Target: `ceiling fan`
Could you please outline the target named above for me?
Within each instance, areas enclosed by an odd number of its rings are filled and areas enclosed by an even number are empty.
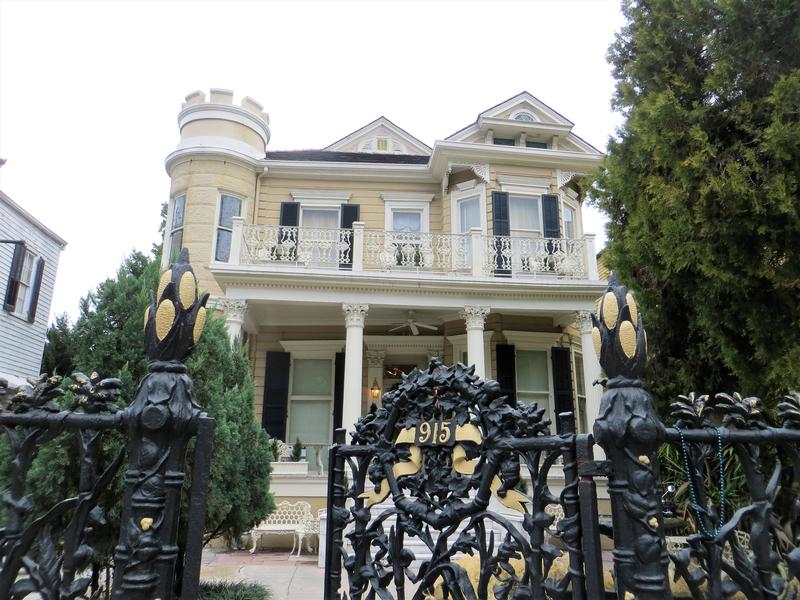
[[[410,329],[412,335],[416,336],[420,334],[419,328],[435,331],[438,329],[437,327],[419,322],[414,319],[414,310],[408,310],[408,319],[400,325],[389,330],[390,333],[407,327]]]

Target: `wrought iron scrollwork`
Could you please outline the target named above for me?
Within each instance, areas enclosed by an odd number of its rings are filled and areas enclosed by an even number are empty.
[[[120,533],[114,561],[113,597],[128,600],[171,599],[176,558],[180,496],[183,484],[187,442],[201,430],[203,437],[197,443],[190,522],[186,545],[193,581],[184,581],[183,592],[196,595],[203,528],[213,421],[202,412],[194,397],[192,382],[183,363],[202,333],[208,294],[199,295],[186,250],[162,277],[158,292],[145,315],[145,350],[152,361],[132,403],[124,409],[119,406],[120,380],[73,372],[68,389],[61,377],[43,375],[16,394],[0,412],[0,426],[8,438],[10,457],[8,488],[2,498],[6,521],[0,532],[0,598],[21,599],[33,593],[46,600],[98,599],[101,589],[91,590],[90,566],[96,554],[91,541],[93,529],[107,522],[99,497],[107,490],[126,456],[124,451],[103,465],[100,452],[107,430],[118,430],[126,433],[129,468],[126,473]],[[36,511],[27,487],[27,474],[40,447],[66,431],[75,432],[80,453],[77,496],[61,500],[42,513]],[[68,405],[64,394],[68,390],[73,396]]]
[[[778,417],[783,426],[772,426],[761,399],[733,394],[710,396],[690,394],[673,403],[671,414],[682,434],[674,429],[668,431],[670,442],[678,443],[681,436],[685,439],[687,476],[696,493],[689,510],[699,532],[686,537],[685,546],[671,555],[677,577],[684,580],[694,599],[729,597],[739,592],[749,599],[789,598],[798,596],[800,588],[800,484],[800,396],[791,395],[778,405]],[[706,483],[715,468],[717,438],[732,450],[730,459],[738,461],[744,476],[745,495],[749,498],[725,521],[706,492]]]
[[[415,370],[405,376],[401,385],[383,396],[381,407],[375,407],[355,425],[351,444],[336,446],[332,452],[332,482],[331,547],[326,598],[380,598],[405,597],[407,581],[416,589],[412,598],[434,596],[464,600],[485,599],[491,591],[495,598],[546,598],[545,594],[563,597],[572,586],[574,597],[583,597],[583,576],[573,434],[551,436],[550,423],[536,404],[517,403],[501,394],[498,382],[476,378],[473,368],[459,364],[450,368],[434,357],[427,370]],[[549,471],[562,458],[566,486],[559,497],[552,494],[548,484]],[[531,494],[524,494],[518,490],[521,466],[530,474]],[[570,557],[560,571],[552,566],[564,553],[552,540],[559,539]],[[561,506],[565,516],[553,527],[552,506]],[[348,584],[341,589],[340,564],[348,574]],[[351,484],[344,485],[346,472]]]
[[[81,373],[74,373],[69,388],[74,394],[74,401],[68,410],[62,410],[57,402],[65,393],[62,377],[44,375],[19,391],[0,415],[0,423],[7,437],[11,456],[9,487],[3,495],[3,504],[6,511],[6,525],[0,532],[0,591],[5,590],[10,599],[23,598],[32,593],[38,593],[43,599],[66,600],[85,597],[92,579],[85,573],[95,555],[90,540],[93,527],[105,524],[105,514],[98,502],[101,494],[106,490],[122,462],[121,454],[105,466],[100,463],[99,450],[105,430],[120,425],[115,401],[119,394],[120,381],[116,379],[102,379],[94,373],[89,377]],[[42,515],[33,515],[34,502],[27,492],[27,473],[39,448],[68,429],[76,431],[80,452],[80,470],[77,496],[60,501]]]

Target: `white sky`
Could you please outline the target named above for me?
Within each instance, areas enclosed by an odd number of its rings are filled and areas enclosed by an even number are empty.
[[[271,118],[271,149],[322,148],[383,114],[429,145],[474,121],[479,112],[525,89],[576,123],[574,132],[602,150],[621,120],[609,107],[613,84],[604,55],[622,21],[618,0],[385,2],[240,2],[138,1],[48,2],[0,0],[0,156],[8,161],[0,170],[0,189],[69,242],[60,262],[51,316],[65,311],[76,319],[79,299],[106,277],[113,276],[121,260],[134,248],[146,251],[158,240],[159,210],[170,190],[163,160],[178,142],[177,115],[184,96],[193,89],[232,88],[236,103],[246,94],[263,103]],[[595,210],[584,208],[585,230],[598,234],[598,249],[605,243],[603,220]]]

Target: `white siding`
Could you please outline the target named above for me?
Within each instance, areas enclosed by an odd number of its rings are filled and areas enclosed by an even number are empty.
[[[62,244],[42,229],[41,225],[19,210],[0,193],[0,239],[17,239],[25,241],[30,251],[43,258],[45,262],[36,315],[34,324],[2,310],[2,300],[5,296],[14,249],[14,244],[0,244],[0,377],[8,379],[10,385],[18,384],[20,379],[39,374],[57,268]]]

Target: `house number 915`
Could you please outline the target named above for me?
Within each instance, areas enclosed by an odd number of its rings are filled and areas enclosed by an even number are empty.
[[[455,440],[455,424],[454,420],[439,420],[435,421],[426,421],[417,425],[415,431],[415,444],[419,446],[434,446],[438,445],[445,446],[450,446],[454,444]]]

